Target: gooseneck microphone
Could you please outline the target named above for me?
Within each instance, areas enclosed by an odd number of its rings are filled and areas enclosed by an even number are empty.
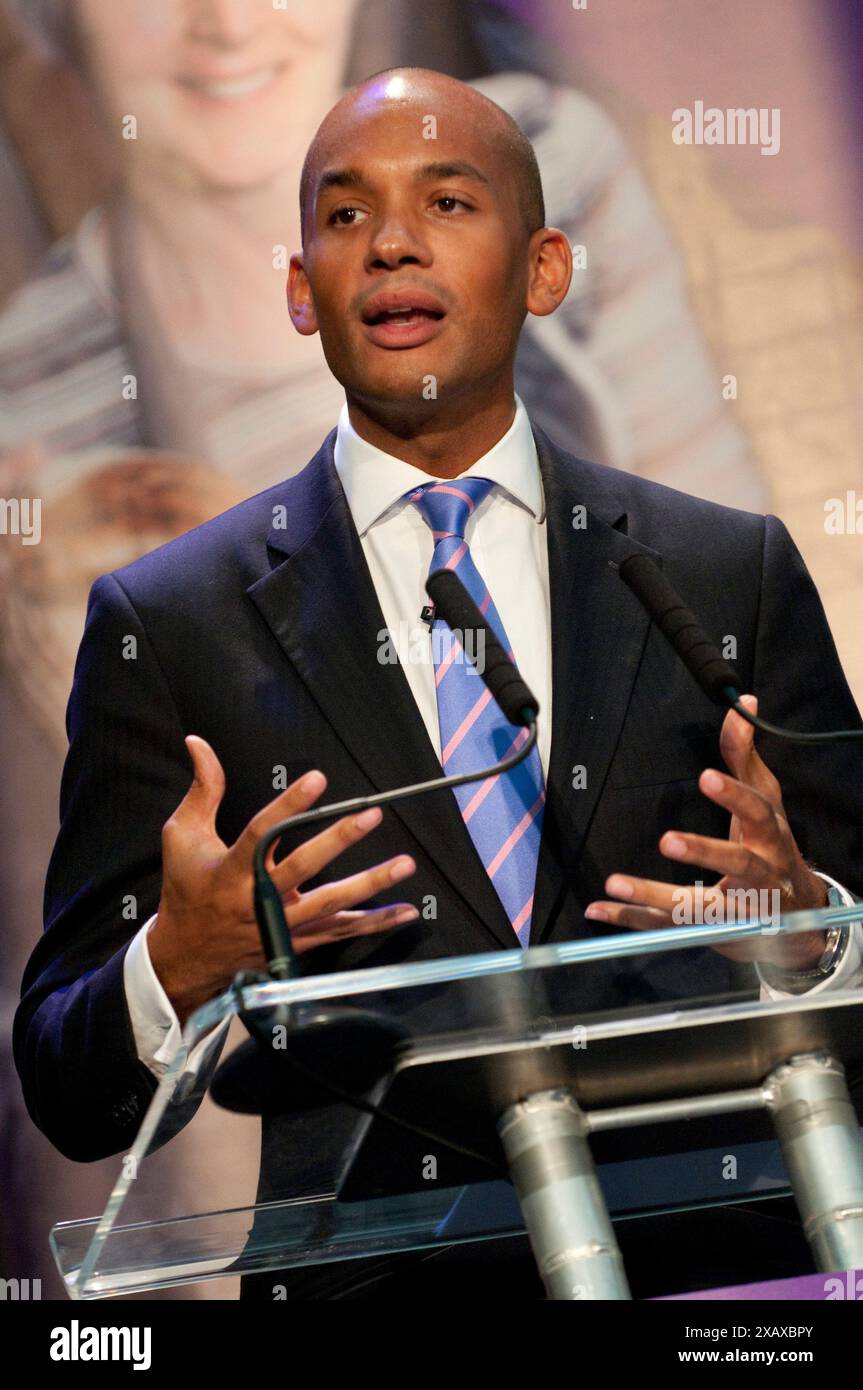
[[[517,725],[529,726],[535,721],[539,707],[513,662],[504,650],[496,635],[486,622],[467,590],[452,570],[442,569],[429,576],[426,587],[428,594],[432,598],[437,616],[442,616],[454,632],[476,631],[483,639],[484,664],[480,673],[493,697],[509,721]]]
[[[740,701],[741,681],[733,667],[724,657],[655,562],[646,554],[632,554],[619,564],[610,562],[678,655],[704,693],[716,703],[733,708],[743,718],[759,730],[795,743],[820,744],[863,738],[863,728],[809,733],[801,733],[772,724],[749,711]]]
[[[475,633],[477,641],[460,643],[508,720],[529,730],[528,737],[516,752],[491,766],[473,772],[439,778],[318,807],[278,822],[258,840],[253,857],[255,913],[271,978],[282,980],[293,978],[299,972],[281,897],[264,863],[269,848],[290,829],[434,791],[482,780],[505,773],[527,757],[537,740],[536,720],[540,707],[466,589],[452,571],[441,570],[430,576],[426,588],[435,605],[436,616],[442,618],[455,634]],[[469,653],[483,652],[481,665]]]
[[[633,554],[619,564],[619,574],[677,653],[700,687],[714,702],[724,705],[730,703],[726,692],[729,688],[737,694],[741,683],[737,673],[706,634],[696,618],[683,602],[659,567],[645,554]]]

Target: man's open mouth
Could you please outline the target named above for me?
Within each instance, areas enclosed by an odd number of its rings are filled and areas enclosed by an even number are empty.
[[[368,300],[362,312],[362,321],[370,326],[385,324],[408,326],[426,321],[438,321],[445,317],[444,305],[435,297],[424,290],[382,290]]]
[[[444,313],[417,308],[413,309],[384,311],[364,320],[367,324],[374,325],[384,323],[399,323],[410,324],[424,320],[439,320],[444,317]]]
[[[447,314],[442,301],[427,291],[414,287],[380,290],[368,299],[360,316],[368,338],[377,348],[398,350],[422,347],[444,332]]]

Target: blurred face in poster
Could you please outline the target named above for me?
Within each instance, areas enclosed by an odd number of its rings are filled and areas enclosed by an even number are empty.
[[[239,191],[267,183],[302,160],[311,130],[338,95],[357,0],[272,0],[73,0],[87,65],[113,130],[120,136],[129,172],[150,171],[185,185]]]

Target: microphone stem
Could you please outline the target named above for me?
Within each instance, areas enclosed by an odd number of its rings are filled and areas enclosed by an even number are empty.
[[[741,703],[739,692],[731,686],[723,688],[723,692],[732,708],[743,718],[761,732],[778,736],[786,741],[801,744],[823,744],[863,738],[863,729],[852,729],[806,733],[793,731],[773,724],[754,714]]]

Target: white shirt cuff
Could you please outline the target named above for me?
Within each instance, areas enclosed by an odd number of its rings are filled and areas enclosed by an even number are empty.
[[[162,1076],[179,1048],[182,1036],[178,1018],[151,962],[147,939],[149,931],[156,919],[157,914],[153,914],[132,939],[124,960],[124,987],[138,1058],[158,1077]],[[223,1041],[231,1020],[225,1018],[214,1034],[208,1034],[191,1050],[184,1069],[184,1075],[196,1075]]]
[[[830,975],[810,987],[805,993],[809,995],[829,990],[855,988],[863,986],[863,921],[856,921],[849,924],[848,938],[843,952]],[[858,900],[842,885],[825,873],[816,870],[817,875],[840,893],[844,905],[853,906]],[[799,997],[770,985],[760,976],[762,1001]]]

